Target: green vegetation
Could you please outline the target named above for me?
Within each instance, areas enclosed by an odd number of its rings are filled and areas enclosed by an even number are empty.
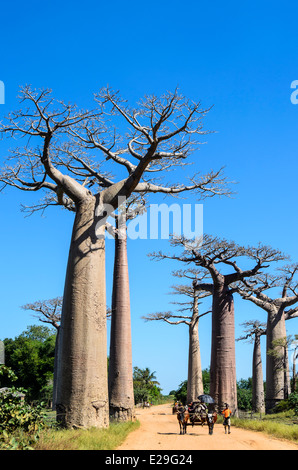
[[[24,402],[24,398],[23,389],[19,389],[15,387],[10,387],[0,393],[0,449],[14,449],[25,450],[32,449],[32,445],[36,443],[39,437],[40,432],[45,426],[45,416],[41,405],[32,406]],[[12,370],[2,364],[0,367],[0,374],[1,378],[5,377],[12,382],[17,381],[17,377]]]
[[[52,389],[54,362],[54,356],[56,335],[54,330],[44,326],[30,326],[24,332],[14,339],[4,339],[6,366],[10,367],[15,373],[17,377],[15,384],[16,387],[23,387],[26,391],[26,398],[30,403],[34,400],[41,401],[50,401],[52,396]],[[1,387],[8,386],[8,381],[4,376],[1,380]]]
[[[177,390],[173,390],[169,393],[174,396],[174,401],[179,401],[184,404],[186,404],[187,398],[187,380],[181,382]],[[209,394],[210,390],[210,369],[204,369],[202,372],[203,381],[204,387],[204,392],[205,394]]]
[[[133,379],[134,389],[134,398],[136,404],[141,403],[147,402],[157,404],[162,397],[161,388],[158,387],[159,383],[156,379],[155,372],[151,372],[149,368],[141,369],[137,367],[134,367]]]
[[[241,379],[241,380],[237,382],[237,396],[238,408],[241,410],[251,411],[252,409],[252,378],[248,378],[250,379]]]

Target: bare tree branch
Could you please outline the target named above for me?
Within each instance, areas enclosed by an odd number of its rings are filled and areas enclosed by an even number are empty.
[[[31,304],[27,304],[22,307],[25,310],[31,310],[37,313],[36,317],[42,322],[51,324],[53,326],[58,329],[60,324],[61,316],[62,303],[63,299],[62,297],[58,297],[49,300],[41,301],[37,301]]]
[[[278,273],[283,273],[274,275],[262,273],[255,276],[249,280],[242,279],[240,283],[235,286],[235,290],[246,300],[250,300],[259,306],[265,309],[269,309],[273,306],[284,309],[293,305],[298,302],[298,280],[296,280],[298,270],[297,268],[297,264],[291,264],[277,269]],[[267,294],[264,292],[278,287],[282,293],[280,297]],[[287,312],[288,318],[294,318],[296,315],[296,308]]]
[[[94,188],[99,188],[103,196],[102,200],[116,207],[115,199],[120,195],[127,197],[133,192],[144,194],[154,192],[177,195],[183,192],[194,191],[201,198],[232,194],[222,169],[215,171],[211,170],[207,175],[195,174],[189,177],[189,184],[174,183],[166,184],[150,177],[158,172],[164,177],[165,172],[190,164],[188,157],[202,144],[198,137],[210,132],[203,130],[203,119],[210,109],[202,109],[200,103],[191,102],[179,94],[177,89],[174,93],[167,92],[159,98],[150,95],[138,103],[138,108],[130,109],[118,94],[106,88],[95,95],[96,109],[89,111],[79,110],[76,105],[67,104],[52,97],[51,90],[35,90],[28,86],[21,89],[20,102],[24,108],[10,113],[0,128],[0,133],[14,139],[25,138],[26,142],[24,146],[13,150],[0,174],[0,191],[9,186],[26,191],[44,190],[51,195],[43,199],[41,203],[28,209],[29,212],[44,211],[47,206],[60,205],[68,209],[72,208],[83,199],[90,197]],[[127,170],[127,177],[115,184],[109,171],[103,169],[109,161]],[[122,132],[123,125],[119,118],[126,124],[126,133]],[[121,128],[121,134],[115,125],[119,121]]]

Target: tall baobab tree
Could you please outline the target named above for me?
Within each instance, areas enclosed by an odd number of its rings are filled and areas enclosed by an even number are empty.
[[[296,368],[296,361],[298,358],[298,335],[295,335],[293,340],[293,337],[291,341],[291,346],[293,347],[292,358],[293,361],[292,382],[291,392],[294,393],[296,392],[297,375]]]
[[[195,191],[202,197],[229,193],[227,183],[220,170],[203,175],[193,174],[187,184],[175,183],[167,185],[153,179],[156,174],[161,178],[166,170],[179,168],[189,162],[189,156],[200,144],[199,137],[207,133],[203,128],[203,119],[208,111],[201,108],[200,103],[191,102],[176,92],[167,93],[159,98],[154,96],[147,97],[133,110],[116,94],[105,88],[95,95],[95,110],[83,111],[72,105],[53,99],[50,90],[33,90],[28,86],[21,90],[22,109],[11,112],[0,128],[0,135],[10,137],[13,142],[25,142],[24,147],[13,149],[6,165],[0,173],[1,187],[11,186],[20,190],[45,193],[44,198],[38,205],[43,208],[53,205],[60,205],[75,212],[65,283],[59,341],[57,409],[57,418],[65,427],[107,427],[109,422],[108,386],[106,364],[107,344],[106,329],[105,248],[104,232],[107,215],[118,207],[120,199],[127,198],[134,192],[156,192],[173,195],[186,191]],[[119,119],[123,121],[123,136],[116,128]],[[110,170],[117,168],[118,178],[111,175]]]
[[[298,281],[294,279],[298,269],[298,264],[293,264],[281,268],[279,273],[275,276],[267,274],[258,275],[249,280],[244,280],[238,285],[237,290],[244,300],[249,300],[267,312],[266,347],[267,352],[266,369],[266,410],[268,411],[274,407],[278,402],[286,397],[288,386],[285,379],[288,375],[285,370],[285,346],[278,342],[286,338],[286,328],[285,321],[298,316],[298,306],[292,308],[298,301]],[[281,296],[273,297],[275,296],[264,292],[278,287],[282,289]],[[274,353],[267,354],[274,349]]]
[[[130,197],[122,207],[118,208],[118,213],[114,215],[116,224],[115,228],[111,227],[108,228],[114,237],[115,241],[115,250],[112,297],[111,320],[110,349],[108,379],[109,401],[109,412],[111,417],[116,420],[121,421],[131,420],[133,418],[134,408],[133,372],[132,359],[131,326],[129,277],[127,248],[127,220],[131,220],[141,214],[145,209],[146,205],[146,201],[144,197]]]
[[[254,321],[248,321],[242,324],[245,326],[245,331],[246,335],[241,337],[237,339],[237,341],[244,340],[249,340],[254,343],[253,353],[252,370],[252,403],[254,412],[263,413],[265,412],[265,402],[264,391],[263,372],[261,352],[261,336],[266,334],[266,324],[256,320]]]
[[[191,280],[191,284],[185,285],[173,285],[173,294],[177,294],[188,297],[188,301],[171,302],[180,306],[176,312],[160,312],[147,315],[143,317],[146,321],[162,320],[172,325],[184,324],[188,326],[189,332],[188,376],[187,385],[187,403],[195,401],[199,395],[204,394],[203,385],[200,345],[199,338],[199,319],[211,311],[199,314],[199,300],[211,295],[211,292],[199,292],[196,288],[196,284],[199,278],[201,281],[206,277],[206,273],[203,273],[198,270],[189,269],[175,272],[174,275],[181,277],[186,278]]]
[[[179,255],[168,255],[161,253],[151,255],[158,259],[174,259],[187,264],[192,263],[207,270],[212,278],[212,283],[200,282],[196,284],[196,289],[212,292],[212,334],[210,376],[210,392],[216,403],[220,406],[227,402],[234,413],[237,413],[236,361],[235,356],[235,328],[233,295],[234,291],[234,284],[238,281],[254,275],[269,263],[284,257],[281,253],[269,247],[263,246],[245,248],[233,242],[204,234],[203,240],[199,241],[188,240],[183,237],[176,237],[171,240],[172,245],[184,249]],[[242,270],[235,260],[242,257],[247,257],[255,263],[251,269]],[[219,270],[219,265],[231,268],[231,273],[225,274]]]

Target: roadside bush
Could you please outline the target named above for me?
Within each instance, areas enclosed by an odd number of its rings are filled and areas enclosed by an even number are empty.
[[[25,391],[24,389],[12,387],[2,390],[0,396],[0,449],[30,449],[32,444],[36,442],[39,436],[40,431],[45,425],[44,415],[42,411],[42,405],[32,406],[22,401],[21,397]],[[5,366],[0,366],[0,376],[7,376],[12,382],[17,379],[13,371],[9,368]]]
[[[273,411],[275,413],[280,413],[289,410],[294,410],[295,415],[298,415],[298,393],[290,393],[289,398],[285,400],[281,400],[275,407]]]
[[[0,448],[5,449],[30,449],[32,444],[38,440],[41,429],[45,426],[44,417],[41,405],[35,406],[33,407],[28,404],[21,402],[19,396],[17,395],[20,389],[11,388],[8,392],[0,396]]]
[[[294,410],[295,415],[298,415],[298,393],[291,393],[288,399],[289,407]]]

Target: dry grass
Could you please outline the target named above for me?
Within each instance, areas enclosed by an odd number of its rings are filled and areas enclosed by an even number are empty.
[[[50,430],[43,432],[35,448],[37,450],[112,450],[119,446],[125,439],[128,434],[139,427],[140,423],[136,420],[135,422],[117,423],[113,423],[106,429],[102,429],[92,428],[88,430]]]
[[[246,419],[232,418],[232,424],[240,428],[247,429],[255,431],[263,432],[276,437],[293,441],[296,443],[298,442],[298,425],[293,423],[293,419],[286,415],[279,414],[277,415],[266,415],[262,420],[256,419]]]

